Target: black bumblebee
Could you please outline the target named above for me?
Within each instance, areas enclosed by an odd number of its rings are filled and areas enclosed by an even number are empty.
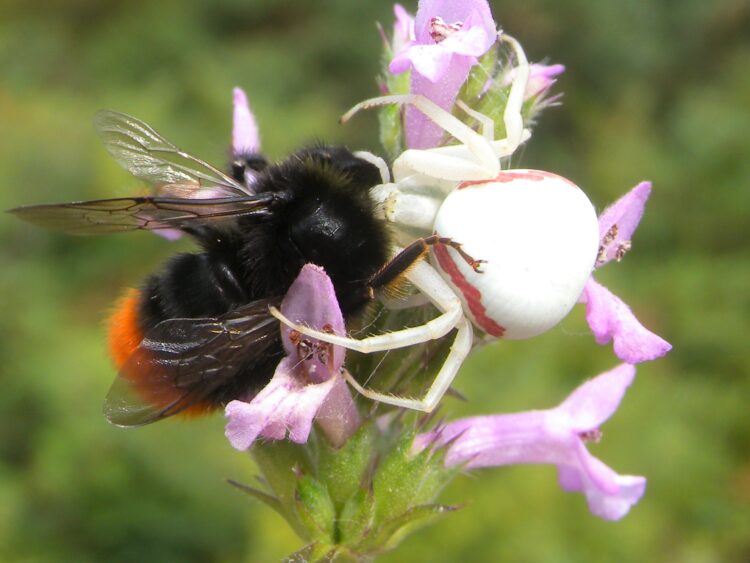
[[[31,223],[73,234],[95,234],[137,230],[176,229],[193,237],[202,251],[175,255],[159,272],[148,277],[139,290],[132,290],[122,299],[110,321],[110,350],[120,373],[105,403],[105,416],[116,425],[133,426],[151,422],[179,413],[198,413],[212,410],[261,389],[270,379],[283,353],[278,322],[268,312],[269,306],[277,306],[305,263],[314,263],[323,267],[331,278],[345,319],[359,314],[378,290],[394,282],[427,248],[422,240],[389,261],[391,246],[386,226],[378,218],[368,190],[383,182],[379,168],[343,147],[319,145],[299,150],[280,163],[271,165],[261,155],[244,155],[233,163],[231,176],[178,149],[143,122],[121,113],[105,111],[96,114],[95,125],[110,154],[129,172],[153,185],[154,196],[110,199],[54,205],[23,206],[10,211]]]

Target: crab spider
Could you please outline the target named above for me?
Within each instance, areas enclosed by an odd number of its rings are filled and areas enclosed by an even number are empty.
[[[345,372],[348,382],[365,397],[395,406],[430,412],[439,403],[472,348],[474,327],[490,338],[523,339],[542,333],[558,323],[576,303],[593,268],[599,245],[598,217],[586,195],[572,182],[549,172],[529,170],[500,170],[500,159],[510,155],[531,135],[523,126],[521,108],[529,72],[526,57],[517,41],[505,35],[499,36],[515,50],[518,63],[503,117],[507,138],[495,140],[493,120],[459,103],[459,107],[480,123],[479,133],[425,97],[412,95],[380,97],[360,103],[341,119],[345,121],[359,110],[383,104],[411,104],[457,140],[459,144],[428,149],[404,151],[394,162],[392,183],[383,171],[383,183],[370,192],[396,235],[395,256],[413,240],[436,235],[457,241],[462,245],[435,245],[429,263],[423,260],[405,274],[417,291],[437,308],[440,314],[423,325],[358,339],[319,332],[293,322],[274,309],[271,313],[291,328],[316,339],[365,353],[396,349],[440,338],[456,328],[456,334],[450,351],[423,399],[399,397],[366,389]],[[481,271],[467,259],[467,255],[482,259]],[[421,304],[419,296],[405,306]]]

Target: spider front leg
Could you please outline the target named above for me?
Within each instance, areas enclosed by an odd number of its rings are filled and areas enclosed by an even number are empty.
[[[524,140],[524,132],[522,111],[525,92],[528,84],[530,73],[530,67],[524,51],[519,42],[511,36],[500,33],[499,40],[509,44],[515,53],[518,63],[515,69],[515,73],[503,115],[503,119],[506,131],[506,139],[508,154],[503,156],[507,156],[513,153]]]
[[[488,179],[496,176],[499,171],[499,163],[493,146],[490,141],[444,109],[422,95],[391,95],[367,100],[355,106],[341,118],[343,123],[358,111],[380,105],[395,104],[407,104],[412,105],[465,146],[470,158],[439,155],[432,154],[432,149],[419,150],[415,149],[406,150],[394,163],[394,176],[396,180],[407,175],[400,171],[406,170],[442,179],[455,181]]]
[[[461,100],[456,100],[456,106],[478,122],[481,133],[474,134],[484,138],[492,149],[495,158],[492,164],[477,152],[478,142],[472,137],[473,144],[467,143],[468,135],[462,131],[463,137],[458,135],[445,125],[452,122],[449,118],[455,119],[467,127],[450,113],[437,106],[430,112],[425,111],[420,104],[410,98],[400,103],[410,103],[462,143],[462,145],[451,145],[422,150],[406,150],[393,164],[394,179],[398,181],[409,176],[415,172],[421,174],[442,179],[461,181],[494,178],[499,170],[499,158],[512,156],[521,144],[530,138],[531,132],[524,128],[522,112],[525,94],[530,74],[530,68],[524,52],[519,42],[508,35],[500,34],[499,40],[508,43],[514,51],[518,63],[514,70],[514,75],[503,114],[503,122],[506,134],[505,139],[494,139],[494,121],[489,117],[472,109]],[[361,104],[364,108],[381,103],[398,103],[400,100],[388,101],[399,96],[393,96],[372,99]],[[475,170],[476,165],[473,161],[478,161],[485,170],[485,177]]]
[[[451,385],[461,366],[471,350],[473,342],[473,332],[471,323],[464,316],[457,326],[457,333],[449,353],[427,392],[422,399],[417,399],[392,395],[371,390],[363,387],[345,370],[343,372],[344,376],[350,385],[355,388],[358,392],[369,399],[399,407],[422,411],[429,413],[436,407]]]
[[[441,311],[441,315],[422,325],[358,340],[313,330],[308,327],[294,323],[275,308],[270,309],[271,314],[292,329],[313,338],[357,351],[366,353],[389,350],[426,342],[442,337],[454,328],[458,328],[450,353],[423,399],[399,397],[367,389],[347,377],[358,392],[371,399],[396,406],[429,412],[436,406],[449,387],[471,347],[473,338],[471,326],[463,312],[460,300],[436,270],[426,262],[420,261],[405,276]]]
[[[530,68],[524,52],[517,40],[505,34],[499,34],[499,41],[508,43],[515,53],[517,64],[503,116],[506,138],[494,140],[494,123],[492,119],[473,110],[459,100],[456,105],[479,122],[482,133],[478,133],[447,111],[421,95],[393,95],[370,99],[356,105],[340,119],[344,123],[360,110],[387,104],[411,104],[462,144],[457,146],[453,145],[421,150],[411,149],[404,151],[393,164],[393,175],[397,182],[412,175],[417,174],[436,179],[458,182],[469,180],[479,180],[495,178],[500,170],[499,158],[512,155],[520,145],[530,137],[530,131],[523,127],[522,107],[530,72]]]
[[[420,259],[426,251],[426,245],[419,251],[418,243],[424,244],[425,238],[398,253],[386,266],[374,275],[370,283],[371,288],[387,286],[400,275],[404,276],[437,307],[441,314],[422,325],[359,339],[318,331],[297,323],[286,317],[275,307],[269,307],[270,313],[290,328],[312,338],[366,354],[410,346],[437,339],[449,333],[459,322],[464,315],[460,300],[449,286],[432,266]],[[482,261],[466,256],[466,262],[478,269]],[[430,244],[442,244],[437,236],[435,241]],[[454,243],[448,243],[455,248],[461,246]]]

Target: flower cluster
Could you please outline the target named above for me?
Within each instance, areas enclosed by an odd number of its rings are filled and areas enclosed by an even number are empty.
[[[586,318],[598,345],[613,342],[614,354],[624,363],[582,384],[556,408],[509,414],[478,416],[442,423],[418,434],[389,415],[377,418],[363,414],[345,382],[344,349],[307,338],[281,325],[285,353],[270,383],[255,396],[226,405],[226,435],[233,447],[252,452],[262,471],[265,466],[274,476],[265,475],[271,491],[244,489],[280,511],[309,543],[305,556],[329,554],[344,549],[355,555],[372,554],[394,546],[401,529],[419,519],[448,509],[428,503],[458,471],[513,464],[555,464],[562,489],[584,493],[592,513],[607,520],[621,519],[645,493],[645,477],[618,474],[588,452],[586,442],[601,438],[599,426],[614,413],[635,377],[635,364],[664,356],[672,346],[642,326],[627,305],[595,280],[592,273],[578,301],[586,306]],[[497,28],[486,0],[420,0],[415,18],[399,5],[394,6],[396,21],[390,38],[383,34],[387,63],[380,90],[389,94],[420,94],[449,112],[459,103],[493,119],[501,115],[517,70],[503,56]],[[282,313],[296,323],[341,335],[347,333],[332,284],[321,267],[306,265],[280,306]],[[632,246],[631,241],[651,192],[651,183],[642,181],[599,216],[600,244],[594,269],[622,259]],[[444,131],[414,106],[405,109],[386,107],[381,115],[381,132],[387,150],[397,154],[402,147],[425,149],[444,145]],[[556,103],[561,96],[549,94],[564,66],[531,64],[523,95],[523,123],[529,127],[542,109]],[[243,91],[234,90],[234,126],[232,145],[235,156],[259,150],[259,132]],[[428,495],[415,495],[411,480],[427,478],[435,481]],[[388,496],[389,511],[384,511],[385,500],[376,498],[379,491]],[[470,113],[462,117],[469,126],[476,126]],[[299,445],[282,450],[280,445],[287,441]]]
[[[314,418],[334,445],[341,445],[359,427],[360,419],[345,381],[341,374],[344,358],[344,348],[299,339],[286,327],[282,327],[282,341],[287,354],[280,362],[272,379],[267,386],[248,402],[233,400],[226,407],[227,424],[226,435],[233,447],[242,450],[248,449],[258,437],[279,440],[287,438],[298,443],[307,442]],[[303,268],[284,299],[281,310],[290,318],[315,328],[329,327],[335,334],[344,334],[344,322],[331,281],[321,268],[308,264]]]

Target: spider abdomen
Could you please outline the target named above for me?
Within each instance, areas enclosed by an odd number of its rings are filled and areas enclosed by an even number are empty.
[[[555,326],[576,303],[593,268],[599,244],[598,222],[594,208],[582,190],[566,179],[547,172],[528,170],[510,170],[489,181],[464,183],[448,195],[438,212],[435,223],[435,233],[461,243],[463,250],[477,260],[482,260],[481,273],[475,272],[452,248],[436,247],[433,262],[443,276],[461,298],[466,312],[477,327],[492,336],[519,339],[535,336]]]

